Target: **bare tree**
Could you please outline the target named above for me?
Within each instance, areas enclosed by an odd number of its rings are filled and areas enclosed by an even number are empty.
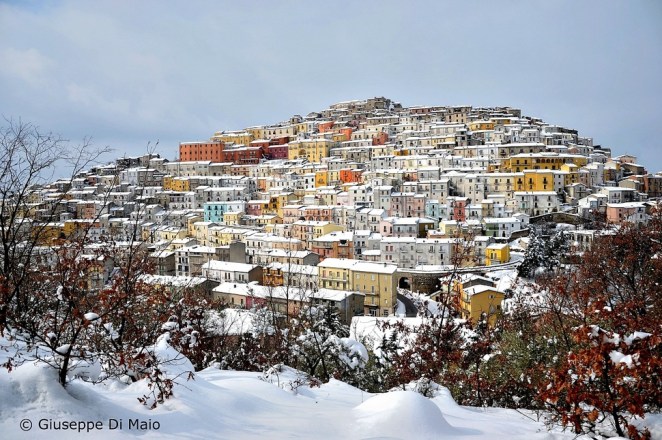
[[[439,316],[445,317],[456,313],[459,309],[459,293],[460,289],[458,284],[464,268],[479,265],[481,256],[476,254],[475,238],[476,236],[475,232],[470,230],[462,234],[459,230],[454,236],[450,258],[450,267],[448,272],[440,279],[442,288],[440,290],[438,299],[439,307]]]
[[[36,247],[49,237],[48,222],[54,219],[60,203],[65,197],[65,191],[55,192],[47,202],[38,198],[38,190],[53,179],[57,169],[68,169],[69,178],[62,181],[64,187],[69,186],[75,176],[110,149],[93,147],[89,138],[83,140],[81,144],[73,146],[66,140],[50,132],[44,133],[35,125],[18,120],[4,119],[5,125],[0,128],[0,331],[13,325],[25,311],[30,289],[29,284],[35,279],[32,261]],[[43,208],[38,222],[29,217],[38,208]]]

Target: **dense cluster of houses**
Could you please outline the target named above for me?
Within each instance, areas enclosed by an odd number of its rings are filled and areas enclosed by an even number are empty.
[[[395,312],[398,288],[406,287],[431,293],[439,289],[439,276],[455,267],[508,265],[511,260],[511,240],[526,235],[531,224],[545,218],[577,219],[572,242],[583,247],[593,239],[592,231],[581,228],[582,220],[601,216],[612,224],[647,221],[652,200],[662,196],[662,174],[649,174],[631,155],[612,156],[611,151],[572,129],[551,125],[511,107],[431,106],[404,107],[386,97],[337,103],[324,110],[276,124],[214,133],[208,141],[180,143],[178,160],[168,160],[157,155],[118,159],[115,163],[93,168],[75,177],[32,190],[26,215],[43,230],[42,244],[69,239],[84,230],[91,240],[139,241],[150,250],[157,276],[152,282],[211,281],[210,294],[240,308],[268,300],[278,302],[290,314],[304,302],[334,302],[348,320],[356,314],[387,316]],[[462,291],[461,314],[474,317],[470,298],[483,294],[502,299],[493,282],[469,285]]]

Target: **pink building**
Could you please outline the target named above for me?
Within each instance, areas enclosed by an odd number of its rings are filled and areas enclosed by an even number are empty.
[[[448,197],[448,202],[452,210],[452,219],[461,222],[466,222],[466,208],[468,204],[468,198],[464,197]]]
[[[246,203],[246,214],[253,216],[258,216],[266,214],[268,209],[269,200],[251,200]]]
[[[332,222],[333,218],[333,212],[330,206],[324,205],[320,205],[316,206],[314,205],[303,207],[303,217],[307,220],[321,221],[325,221]]]
[[[287,205],[283,207],[283,223],[290,224],[295,222],[301,219],[304,215],[303,211],[304,205]]]
[[[425,217],[425,204],[427,199],[425,195],[412,192],[397,192],[391,194],[391,205],[387,212],[389,216],[400,217]]]
[[[607,204],[606,212],[607,220],[610,223],[616,224],[633,223],[645,223],[648,218],[646,211],[646,206],[644,203],[636,202],[629,202],[625,203],[621,203]]]

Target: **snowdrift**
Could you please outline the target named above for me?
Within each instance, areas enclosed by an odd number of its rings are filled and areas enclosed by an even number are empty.
[[[148,391],[146,382],[142,381],[129,385],[113,382],[97,385],[75,380],[65,389],[58,384],[55,371],[45,366],[26,363],[10,372],[0,370],[0,432],[3,439],[73,439],[78,438],[121,439],[134,437],[168,439],[403,439],[571,439],[576,437],[568,432],[548,432],[543,424],[530,414],[522,414],[512,410],[467,408],[458,406],[444,387],[435,387],[434,398],[428,398],[412,391],[396,391],[375,396],[334,379],[318,387],[309,387],[303,374],[287,367],[274,370],[268,377],[259,373],[228,371],[209,369],[196,373],[194,379],[180,378],[174,392],[175,396],[151,411],[136,400]],[[183,360],[173,368],[178,372],[187,367],[187,360]],[[164,354],[170,350],[165,344],[157,344],[156,350]],[[658,423],[651,432],[659,438],[662,433]]]

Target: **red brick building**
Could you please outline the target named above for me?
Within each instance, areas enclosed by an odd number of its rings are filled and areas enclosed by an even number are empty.
[[[231,162],[235,164],[255,164],[259,163],[263,155],[263,149],[259,146],[242,147],[226,149],[225,143],[221,142],[208,141],[210,142],[192,142],[180,143],[179,150],[179,160],[183,162],[198,161],[209,161],[217,163],[222,162]]]
[[[225,147],[223,142],[208,141],[206,142],[188,142],[180,143],[179,148],[179,160],[183,162],[194,161],[203,161],[222,162],[222,153]]]

